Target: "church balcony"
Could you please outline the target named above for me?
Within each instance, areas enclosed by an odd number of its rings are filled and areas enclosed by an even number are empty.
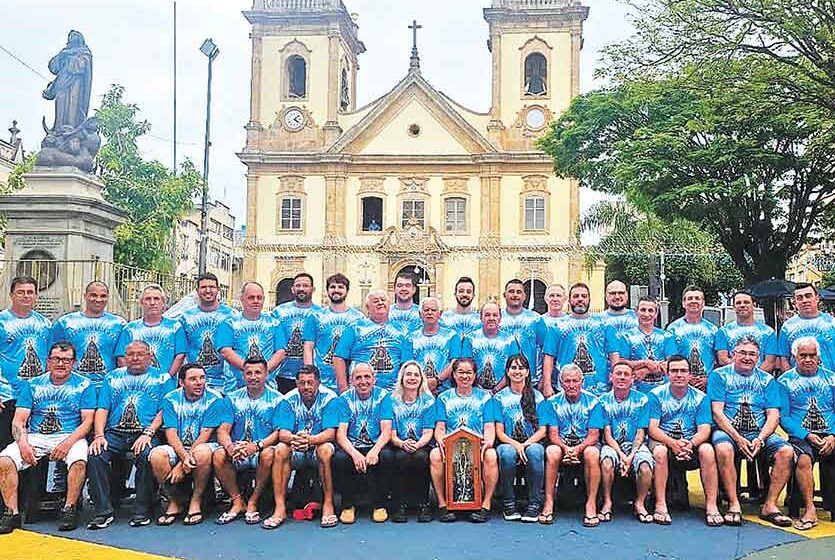
[[[527,9],[564,7],[572,5],[578,5],[580,4],[579,0],[493,0],[492,5],[493,8],[518,8]]]
[[[341,0],[253,0],[253,10],[259,10],[281,12],[317,12],[321,11],[334,10],[347,12],[346,8]]]

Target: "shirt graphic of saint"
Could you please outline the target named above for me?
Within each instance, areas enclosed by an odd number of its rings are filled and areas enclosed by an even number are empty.
[[[564,439],[565,444],[570,447],[574,447],[579,446],[582,441],[577,434],[574,426],[572,424],[570,431],[566,435]]]
[[[393,366],[392,360],[386,348],[382,343],[382,341],[378,341],[371,358],[369,364],[375,372],[387,372],[392,370]]]
[[[740,433],[747,433],[756,431],[759,429],[750,405],[750,397],[745,397],[740,404],[739,410],[737,412],[731,422],[732,426]]]
[[[407,438],[416,441],[418,440],[415,424],[413,423],[409,423],[408,425]]]
[[[342,333],[338,333],[333,336],[332,342],[329,347],[327,352],[323,358],[323,362],[328,365],[333,365],[333,361],[334,353]]]
[[[578,336],[578,342],[573,361],[574,364],[578,366],[585,376],[595,372],[595,365],[589,353],[585,335]]]
[[[44,418],[38,431],[41,434],[48,435],[62,432],[62,425],[57,414],[57,405],[48,405],[46,411]]]
[[[431,357],[428,357],[424,368],[424,373],[427,378],[437,378],[437,372],[433,361]]]
[[[668,433],[669,437],[676,439],[683,439],[683,426],[682,421],[679,419],[674,421],[671,428]]]
[[[19,370],[18,377],[25,379],[30,379],[38,376],[44,373],[43,367],[39,358],[35,350],[33,341],[31,339],[26,342],[25,358]]]
[[[160,368],[160,364],[157,358],[155,348],[151,347],[151,366],[156,368]]]
[[[704,364],[701,357],[701,353],[697,343],[695,341],[691,347],[691,352],[688,360],[690,365],[691,374],[694,376],[705,376],[706,374]]]
[[[618,427],[619,431],[617,440],[620,444],[629,441],[628,435],[627,422],[620,422]]]
[[[368,429],[367,421],[363,421],[360,430],[357,441],[357,445],[362,446],[372,446],[373,442],[371,441]]]
[[[481,377],[481,385],[483,389],[491,390],[495,387],[497,383],[491,360],[487,360],[483,369]]]
[[[201,349],[197,357],[197,362],[205,367],[211,367],[221,364],[212,342],[212,334],[209,332],[205,332]]]
[[[100,353],[94,338],[92,336],[88,341],[84,356],[79,364],[78,369],[80,372],[88,374],[93,373],[105,373],[105,367]]]
[[[259,347],[257,338],[253,337],[250,341],[249,349],[248,350],[247,359],[263,359],[262,353]]]
[[[142,431],[142,426],[138,418],[136,407],[137,397],[132,395],[128,400],[118,423],[114,428],[114,430],[125,433],[137,433]]]
[[[183,447],[189,447],[193,444],[195,439],[193,427],[192,426],[188,426],[185,431],[182,441]]]
[[[253,432],[252,419],[248,418],[245,422],[243,437],[243,441],[253,442]]]
[[[813,433],[825,433],[829,431],[829,428],[817,404],[817,399],[814,397],[810,397],[807,411],[802,421],[803,428]]]
[[[527,440],[523,422],[523,416],[516,417],[511,435],[511,438],[521,443]]]
[[[301,325],[297,323],[294,327],[286,348],[288,358],[294,358],[298,359],[303,357],[303,344],[301,338]]]

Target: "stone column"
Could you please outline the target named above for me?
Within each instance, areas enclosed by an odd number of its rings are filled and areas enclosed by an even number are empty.
[[[478,289],[485,301],[491,297],[498,297],[500,293],[501,260],[499,258],[499,248],[501,244],[501,176],[496,169],[488,168],[481,173],[481,226],[479,242],[480,248],[489,254],[479,258],[479,284]]]
[[[257,238],[258,231],[257,227],[258,213],[258,187],[259,175],[251,172],[246,175],[247,185],[246,210],[246,223],[247,229],[245,243],[243,270],[244,280],[250,280],[257,278],[257,261],[258,257],[257,246],[258,241]]]
[[[325,134],[325,143],[327,147],[335,142],[342,133],[337,117],[340,89],[339,85],[340,79],[340,75],[339,68],[340,64],[339,55],[339,46],[340,36],[338,30],[331,30],[328,35],[328,81],[327,104],[327,119],[323,127]]]
[[[325,197],[326,201],[325,212],[325,235],[324,244],[333,247],[323,255],[323,274],[324,278],[337,272],[346,272],[346,254],[339,248],[346,242],[346,215],[345,211],[347,175],[326,175],[325,180]]]
[[[501,132],[503,128],[501,110],[502,65],[501,50],[501,33],[493,32],[490,37],[490,41],[492,60],[492,78],[491,101],[491,120],[488,126],[488,137],[497,147],[500,146],[501,136]]]

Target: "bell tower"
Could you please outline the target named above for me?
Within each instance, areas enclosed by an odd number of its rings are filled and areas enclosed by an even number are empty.
[[[243,14],[252,26],[251,89],[250,119],[247,125],[247,150],[319,150],[331,144],[342,132],[338,123],[338,113],[354,110],[356,100],[356,77],[358,69],[358,55],[365,51],[365,46],[358,38],[358,27],[341,0],[253,0],[253,8]]]
[[[491,8],[484,8],[484,17],[489,26],[488,47],[492,55],[492,99],[489,131],[490,139],[505,151],[528,151],[536,149],[533,142],[543,134],[547,125],[568,107],[573,97],[579,94],[579,66],[583,23],[590,11],[577,0],[493,0]]]

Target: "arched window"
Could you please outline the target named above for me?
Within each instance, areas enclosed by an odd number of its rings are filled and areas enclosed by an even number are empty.
[[[276,290],[276,306],[286,302],[293,301],[294,297],[291,291],[294,282],[293,278],[286,278],[277,283]]]
[[[362,231],[369,232],[378,232],[382,230],[383,222],[383,198],[376,196],[367,196],[362,198]]]
[[[525,290],[528,295],[525,302],[524,306],[529,309],[532,309],[538,313],[541,314],[547,311],[548,307],[544,297],[546,291],[546,287],[545,283],[537,279],[524,281],[524,286]],[[533,298],[533,305],[531,308],[531,298]]]
[[[524,95],[537,96],[547,95],[547,62],[545,56],[538,52],[530,53],[525,59],[524,70],[525,79],[524,86]]]
[[[291,55],[287,60],[287,71],[288,97],[293,98],[302,98],[306,97],[306,74],[307,72],[305,59],[298,55]]]
[[[341,73],[340,92],[340,109],[343,111],[347,111],[350,105],[350,92],[348,82],[348,73],[347,68],[343,68]]]

